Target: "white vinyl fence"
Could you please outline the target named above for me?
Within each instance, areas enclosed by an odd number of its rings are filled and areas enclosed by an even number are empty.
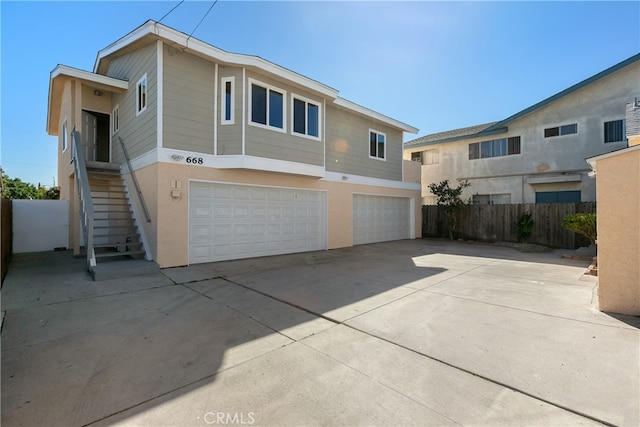
[[[13,200],[13,253],[49,251],[58,248],[67,248],[69,244],[69,214],[69,205],[67,200]]]

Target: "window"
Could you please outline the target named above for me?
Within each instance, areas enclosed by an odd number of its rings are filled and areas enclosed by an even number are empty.
[[[67,122],[66,119],[63,123],[62,128],[62,152],[65,152],[67,148],[68,144],[68,137]]]
[[[293,100],[293,132],[297,134],[305,135],[319,140],[320,134],[320,109],[319,105],[311,101],[294,95]]]
[[[222,111],[222,115],[221,124],[234,124],[234,111],[235,103],[234,99],[235,89],[235,77],[227,77],[222,79],[222,94],[221,101],[222,105],[221,109]]]
[[[502,204],[511,204],[510,192],[505,194],[487,194],[483,195],[479,194],[473,195],[472,202],[473,200],[473,204],[493,205]]]
[[[620,142],[625,140],[624,120],[615,120],[617,121],[604,122],[604,143]]]
[[[276,130],[285,131],[285,108],[284,104],[285,92],[252,81],[251,86],[250,108],[251,116],[251,123],[259,126],[261,125]]]
[[[141,79],[137,82],[136,89],[136,115],[141,114],[147,107],[147,77],[146,72]]]
[[[568,124],[570,125],[565,125],[549,128],[544,129],[544,136],[545,138],[577,133],[577,124]]]
[[[484,158],[500,157],[505,156],[519,154],[521,153],[520,146],[520,136],[504,138],[469,144],[469,160]]]
[[[370,135],[369,139],[370,145],[370,157],[382,160],[386,159],[385,158],[385,145],[386,135],[377,131],[370,130]]]
[[[578,191],[562,191],[540,192],[536,192],[536,203],[581,203],[581,191],[577,190]]]
[[[112,134],[115,134],[119,129],[119,107],[120,106],[116,105],[112,112],[112,119],[111,117],[112,123]]]
[[[411,153],[411,161],[416,161],[414,162],[422,163],[422,153],[420,152],[415,152]]]
[[[428,150],[423,151],[423,164],[426,165],[431,165],[438,164],[439,162],[439,150],[437,149],[432,149]]]

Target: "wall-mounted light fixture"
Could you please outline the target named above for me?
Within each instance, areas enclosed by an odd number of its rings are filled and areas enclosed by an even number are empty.
[[[96,89],[95,91],[94,89],[94,95],[97,96],[101,96],[102,92],[101,94],[101,91]]]
[[[184,157],[184,156],[176,154],[172,154],[174,155],[171,155],[171,158],[175,161],[179,161],[183,159]]]

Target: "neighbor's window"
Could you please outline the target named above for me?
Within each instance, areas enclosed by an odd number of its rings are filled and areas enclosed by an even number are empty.
[[[116,105],[112,112],[112,133],[115,134],[119,129],[119,105]]]
[[[544,136],[545,138],[577,133],[577,124],[573,124],[565,125],[549,128],[544,129]]]
[[[504,194],[479,194],[473,195],[472,200],[473,204],[482,204],[486,205],[491,204],[491,205],[502,204],[511,204],[511,193],[506,193]]]
[[[227,77],[222,79],[222,95],[221,99],[222,105],[222,117],[221,124],[234,124],[234,108],[235,104],[234,99],[235,77]]]
[[[67,122],[66,119],[63,123],[62,128],[62,152],[66,151],[68,144],[68,135],[67,126]]]
[[[428,149],[430,150],[425,150],[423,153],[423,164],[426,165],[431,165],[438,164],[439,162],[439,150],[437,149]]]
[[[411,154],[411,161],[422,163],[422,152],[414,152],[412,153]]]
[[[320,133],[320,109],[319,105],[309,100],[294,95],[293,100],[293,132],[296,133],[319,139]]]
[[[285,96],[285,92],[261,83],[251,82],[251,96],[250,101],[251,123],[255,125],[261,125],[275,130],[284,131],[285,127],[285,107],[284,102]]]
[[[521,152],[521,145],[520,136],[504,138],[469,144],[469,159],[471,160],[476,159],[498,157],[520,154]]]
[[[370,135],[369,139],[370,145],[370,157],[382,160],[386,159],[385,158],[385,147],[386,135],[374,130],[370,130]]]
[[[615,120],[617,121],[604,122],[604,143],[620,142],[625,140],[624,124],[624,120]]]
[[[147,107],[147,101],[148,103],[147,94],[147,77],[146,72],[142,77],[137,83],[136,88],[136,115],[138,115],[144,111]]]

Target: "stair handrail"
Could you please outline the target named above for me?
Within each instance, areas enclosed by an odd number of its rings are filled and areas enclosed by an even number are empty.
[[[119,135],[118,137],[125,159],[130,174],[141,206],[147,223],[150,223],[151,221],[145,201],[141,190],[138,183],[135,172],[132,167],[131,164],[127,149],[122,139]]]
[[[71,161],[74,168],[74,172],[78,194],[80,211],[80,216],[87,258],[87,265],[89,270],[96,265],[96,260],[93,239],[95,213],[89,186],[89,182],[85,159],[83,155],[84,151],[80,149],[80,133],[74,128],[71,133],[72,139],[72,156]]]

